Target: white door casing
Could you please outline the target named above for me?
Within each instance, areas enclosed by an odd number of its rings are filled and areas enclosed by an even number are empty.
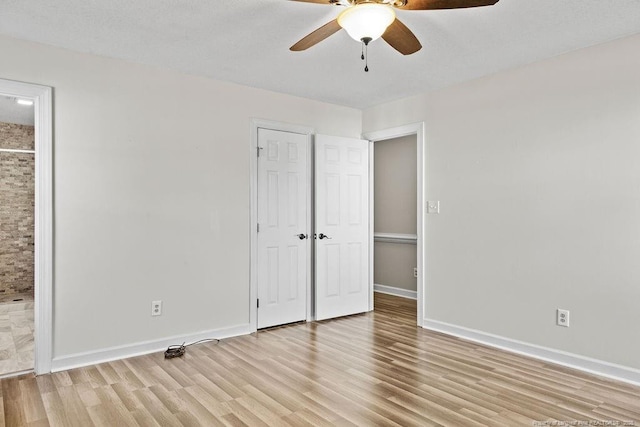
[[[427,286],[426,274],[427,266],[424,249],[426,236],[426,219],[424,202],[426,201],[426,153],[425,122],[419,122],[392,128],[372,132],[364,133],[362,137],[374,142],[402,137],[409,135],[416,135],[417,151],[417,230],[417,267],[418,271],[417,286],[417,325],[422,327],[424,321],[427,317],[424,308],[424,297]],[[370,280],[371,292],[373,292],[373,260],[371,260],[370,271]],[[370,206],[370,221],[373,222],[373,206]],[[373,232],[372,230],[371,246],[373,249]],[[371,174],[370,182],[373,183],[373,174]],[[373,156],[371,161],[373,164]]]
[[[258,150],[257,221],[258,225],[257,242],[257,257],[258,305],[257,328],[262,328],[305,320],[307,316],[307,281],[309,265],[309,230],[307,225],[308,195],[308,137],[302,134],[258,128]]]
[[[370,311],[369,268],[370,237],[369,216],[369,141],[356,139],[321,135],[316,135],[315,142],[315,223],[316,273],[315,290],[316,320],[325,319]]]
[[[34,280],[35,284],[34,301],[34,330],[35,358],[34,372],[38,375],[51,372],[52,355],[53,303],[53,194],[52,190],[53,174],[53,149],[52,138],[53,132],[52,105],[52,87],[0,79],[0,94],[11,97],[34,100],[35,142],[35,203]]]

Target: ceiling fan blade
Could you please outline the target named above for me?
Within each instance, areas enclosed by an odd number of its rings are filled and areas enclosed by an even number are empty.
[[[338,2],[335,0],[289,0],[292,1],[305,2],[309,3],[326,4],[334,4]]]
[[[409,28],[399,20],[396,18],[394,22],[390,25],[382,36],[385,41],[396,50],[404,55],[409,55],[419,51],[422,47],[420,42]]]
[[[397,7],[402,10],[430,10],[447,9],[468,8],[495,5],[500,0],[407,0],[407,5]]]
[[[290,49],[292,51],[300,51],[305,50],[324,40],[338,31],[342,28],[335,19],[312,32],[293,45]]]

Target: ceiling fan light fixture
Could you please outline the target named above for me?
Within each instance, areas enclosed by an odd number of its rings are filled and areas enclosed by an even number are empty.
[[[383,35],[389,25],[395,20],[396,16],[392,7],[386,4],[374,3],[362,3],[349,7],[341,12],[337,19],[339,25],[346,30],[349,35],[356,41],[361,41],[364,39],[376,40]]]

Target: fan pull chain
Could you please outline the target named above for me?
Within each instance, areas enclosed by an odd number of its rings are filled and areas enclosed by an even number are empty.
[[[369,71],[368,64],[368,44],[369,43],[365,44],[365,66],[364,71],[367,72]]]
[[[367,72],[369,71],[368,64],[368,44],[373,40],[369,37],[365,37],[361,39],[362,43],[362,50],[361,59],[366,61],[365,62],[365,67],[364,71]]]

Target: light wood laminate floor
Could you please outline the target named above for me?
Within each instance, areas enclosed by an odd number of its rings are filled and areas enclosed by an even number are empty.
[[[7,426],[114,426],[245,425],[256,426],[301,425],[389,425],[412,426],[448,425],[453,426],[478,425],[546,425],[537,421],[574,421],[573,425],[640,425],[640,388],[596,377],[417,328],[415,324],[415,302],[376,293],[376,312],[310,324],[300,324],[263,331],[258,334],[190,347],[183,358],[165,360],[160,353],[37,377],[25,376],[1,380],[2,419]],[[601,424],[587,423],[590,419],[610,422]]]

